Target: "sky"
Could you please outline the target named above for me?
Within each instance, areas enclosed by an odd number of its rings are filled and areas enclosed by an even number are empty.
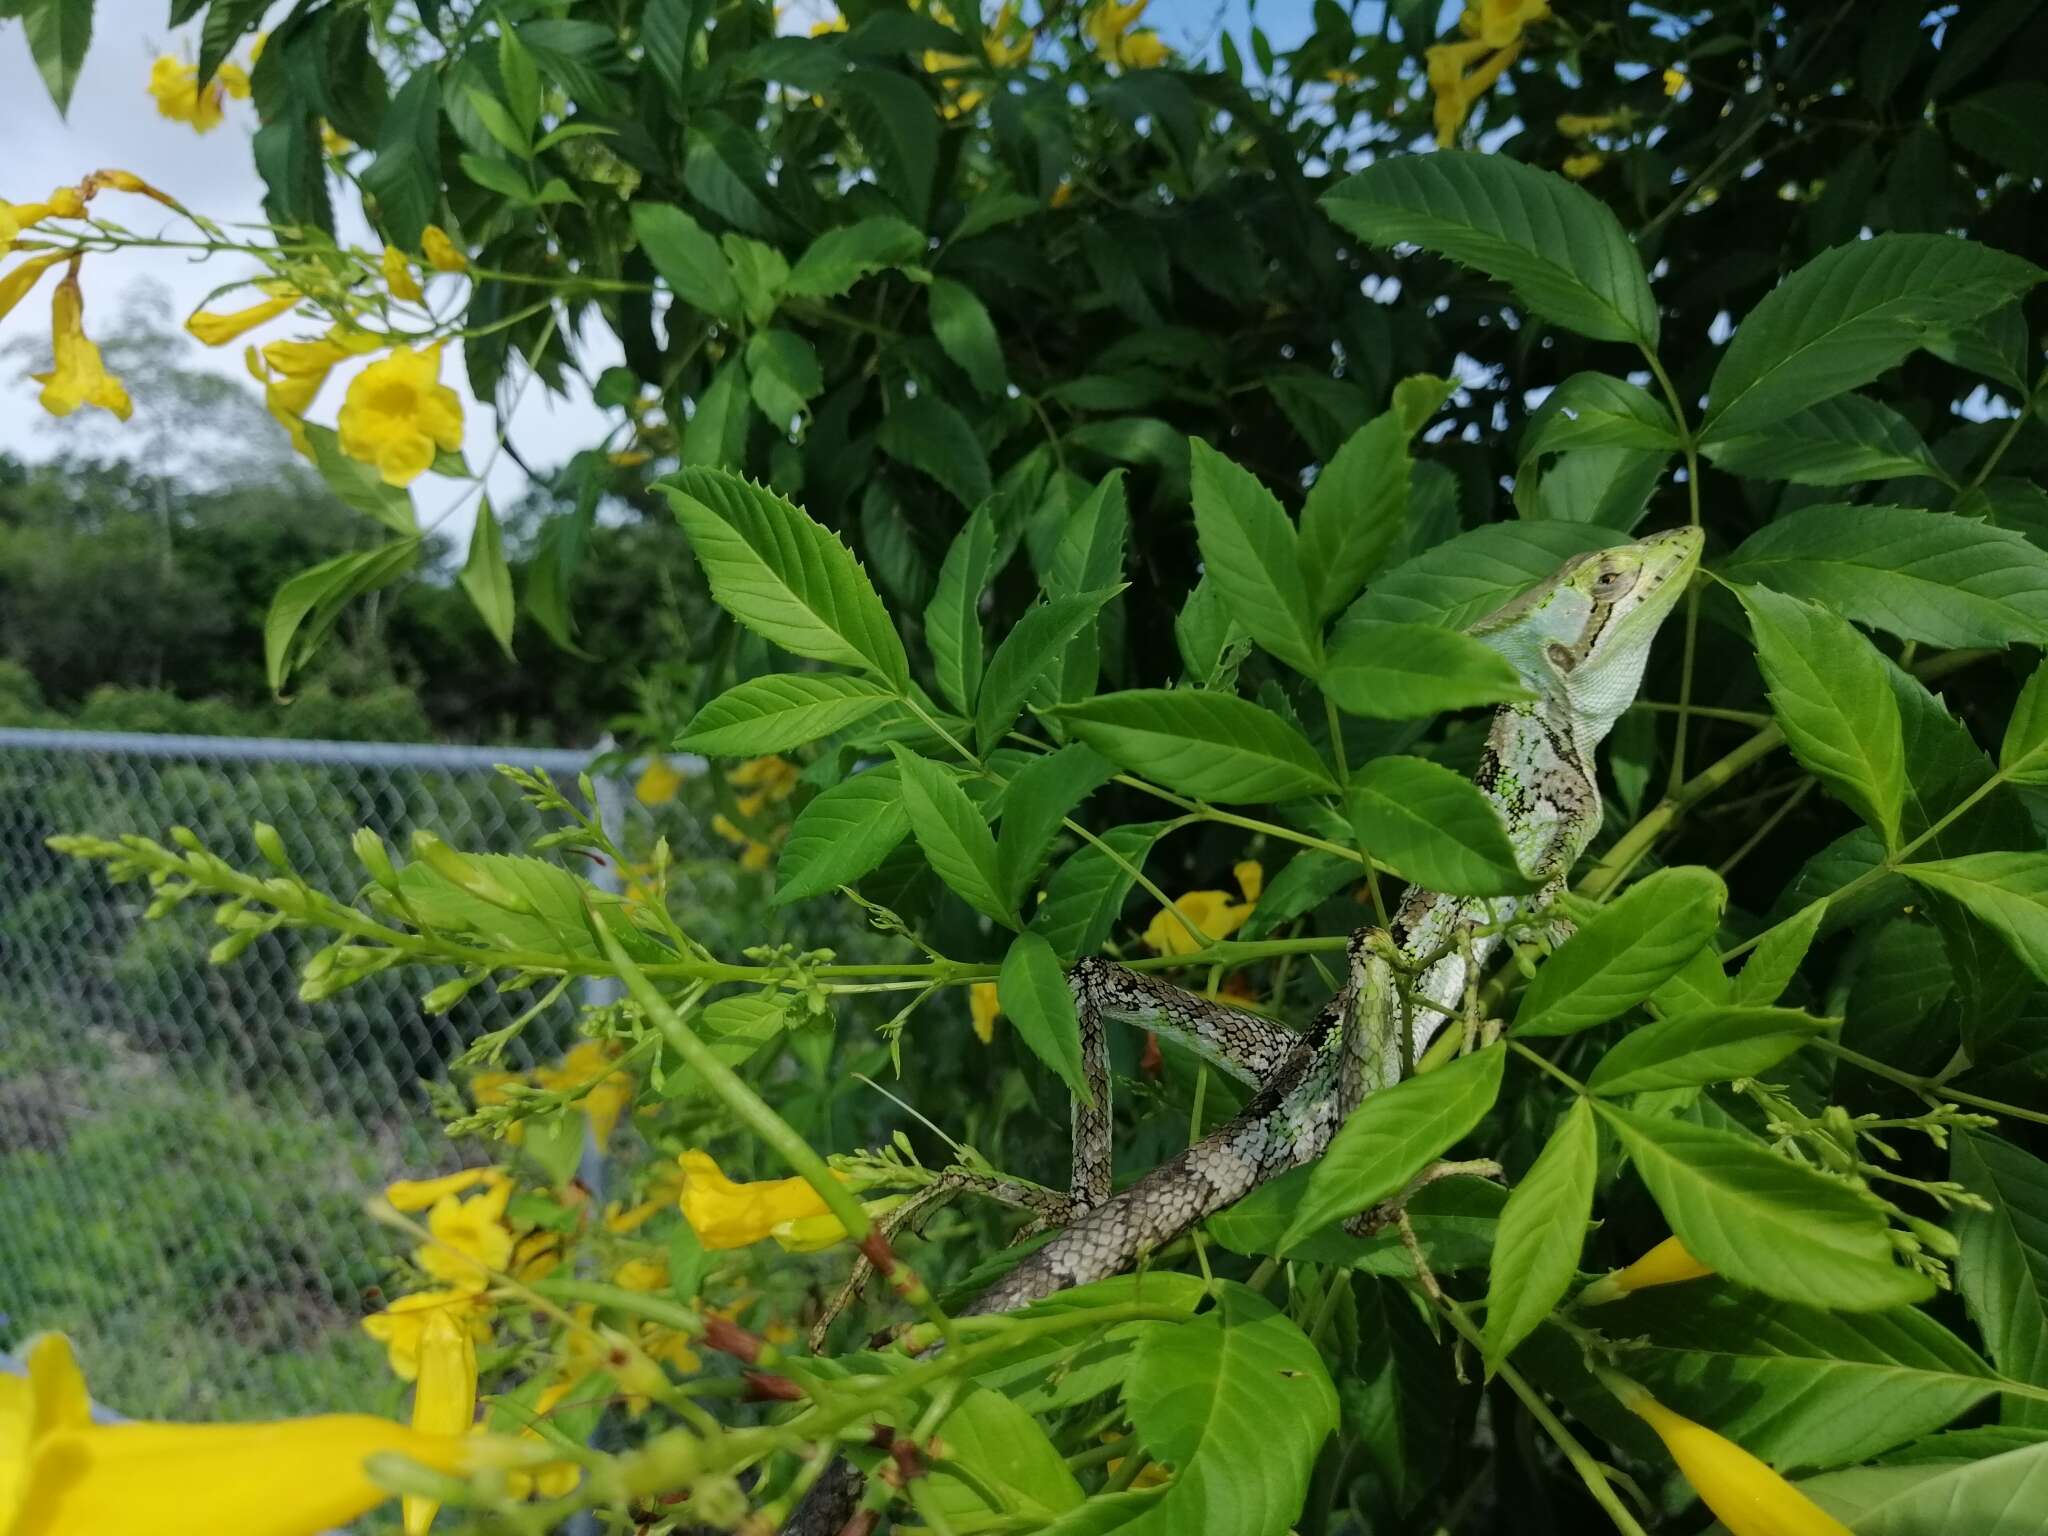
[[[162,52],[196,56],[197,24],[167,29],[165,0],[97,0],[94,36],[67,118],[59,118],[33,65],[18,23],[0,22],[0,102],[8,103],[0,168],[0,200],[32,202],[98,168],[115,167],[133,172],[224,225],[261,221],[261,187],[249,151],[256,120],[249,102],[229,102],[226,123],[204,135],[159,116],[145,86],[152,61]],[[157,250],[94,255],[82,272],[88,334],[106,327],[140,283],[162,283],[180,317],[200,305],[211,290],[248,270],[229,255],[199,264]],[[523,391],[505,431],[528,464],[550,467],[601,438],[611,420],[580,391],[561,399],[536,386]],[[81,428],[61,428],[41,411],[18,357],[0,365],[0,450],[35,460],[80,444]],[[1182,49],[1208,47],[1222,24],[1243,32],[1249,0],[1154,0],[1145,20]],[[466,411],[466,457],[473,467],[489,463],[488,492],[500,506],[517,499],[526,479],[509,457],[494,454],[500,424],[489,407],[474,405]],[[473,518],[471,486],[429,475],[413,486],[422,521],[460,539]],[[1310,0],[1265,0],[1252,12],[1278,48],[1289,46],[1310,29]],[[0,323],[0,349],[47,335],[48,285]],[[142,234],[173,226],[141,199],[102,193],[112,215]],[[193,341],[187,361],[248,385],[239,343],[211,351]],[[587,335],[582,363],[591,379],[617,356],[610,336]],[[116,452],[121,425],[108,416],[89,423],[93,451]],[[826,10],[830,0],[792,0],[787,19],[793,27]],[[341,390],[332,383],[311,416],[331,421]],[[346,242],[374,245],[360,218],[338,231]],[[460,361],[453,348],[444,360],[443,380],[462,386]],[[289,321],[279,321],[256,341],[293,334]]]

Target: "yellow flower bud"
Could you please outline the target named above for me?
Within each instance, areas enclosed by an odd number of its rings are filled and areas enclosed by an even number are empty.
[[[422,251],[428,263],[437,271],[452,273],[465,271],[469,264],[468,258],[438,225],[428,224],[422,233]]]
[[[1561,169],[1568,178],[1575,180],[1583,180],[1597,173],[1606,164],[1606,157],[1598,152],[1586,152],[1567,157],[1562,163]]]
[[[387,288],[393,297],[402,301],[417,302],[423,298],[423,291],[403,253],[393,246],[386,244],[381,259],[381,269]]]
[[[1688,78],[1684,71],[1676,68],[1666,68],[1662,73],[1662,81],[1664,92],[1667,97],[1676,97],[1686,88]]]
[[[1561,114],[1556,119],[1556,128],[1561,135],[1572,138],[1580,138],[1629,126],[1633,116],[1631,112],[1622,111],[1601,115]]]
[[[1597,1370],[1600,1379],[1629,1410],[1645,1421],[1658,1435],[1695,1491],[1733,1536],[1853,1536],[1848,1527],[1827,1513],[1762,1461],[1733,1442],[1663,1406],[1640,1385],[1609,1371]]]
[[[4,274],[0,274],[0,320],[4,318],[34,287],[49,268],[68,257],[69,252],[55,251],[26,259]]]
[[[1715,1272],[1692,1255],[1675,1235],[1661,1242],[1625,1268],[1613,1272],[1587,1286],[1578,1296],[1577,1306],[1596,1306],[1613,1302],[1639,1289],[1688,1281],[1710,1276]]]
[[[239,338],[250,330],[288,312],[300,302],[300,295],[294,290],[230,312],[196,311],[186,322],[187,331],[208,346],[221,346]]]
[[[997,984],[991,982],[976,982],[970,988],[970,1008],[973,1031],[984,1046],[992,1042],[994,1026],[1001,1013]]]

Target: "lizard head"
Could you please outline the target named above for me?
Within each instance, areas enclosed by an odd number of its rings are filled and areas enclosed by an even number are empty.
[[[1469,632],[1506,657],[1541,701],[1568,709],[1579,745],[1589,753],[1635,698],[1655,634],[1676,604],[1697,567],[1703,541],[1699,529],[1688,527],[1572,558],[1547,580],[1475,624]]]

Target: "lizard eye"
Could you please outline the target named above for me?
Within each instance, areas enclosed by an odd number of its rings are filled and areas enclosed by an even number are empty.
[[[1607,568],[1596,577],[1594,587],[1596,597],[1610,600],[1625,594],[1635,583],[1637,573],[1631,568]]]

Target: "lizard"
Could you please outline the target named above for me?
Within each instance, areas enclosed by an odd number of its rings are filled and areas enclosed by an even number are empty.
[[[1655,636],[1697,570],[1703,540],[1698,528],[1687,527],[1571,558],[1548,578],[1467,628],[1514,667],[1526,694],[1497,708],[1474,781],[1500,814],[1518,863],[1536,889],[1527,896],[1463,897],[1410,886],[1383,928],[1361,928],[1348,940],[1345,982],[1303,1034],[1103,959],[1084,959],[1068,973],[1079,1022],[1083,1068],[1093,1098],[1073,1102],[1073,1175],[1065,1201],[1023,1200],[1000,1180],[965,1181],[995,1197],[1034,1208],[1038,1225],[1061,1229],[969,1304],[967,1315],[1012,1311],[1065,1289],[1115,1275],[1271,1179],[1319,1157],[1342,1122],[1369,1093],[1399,1081],[1461,1010],[1466,991],[1517,920],[1543,920],[1561,938],[1565,926],[1546,913],[1601,825],[1602,803],[1595,777],[1595,750],[1637,695]],[[1233,1119],[1116,1194],[1111,1194],[1110,1085],[1105,1024],[1113,1021],[1165,1035],[1252,1088],[1252,1097]],[[859,1475],[836,1465],[792,1516],[784,1536],[820,1536],[838,1530]]]

